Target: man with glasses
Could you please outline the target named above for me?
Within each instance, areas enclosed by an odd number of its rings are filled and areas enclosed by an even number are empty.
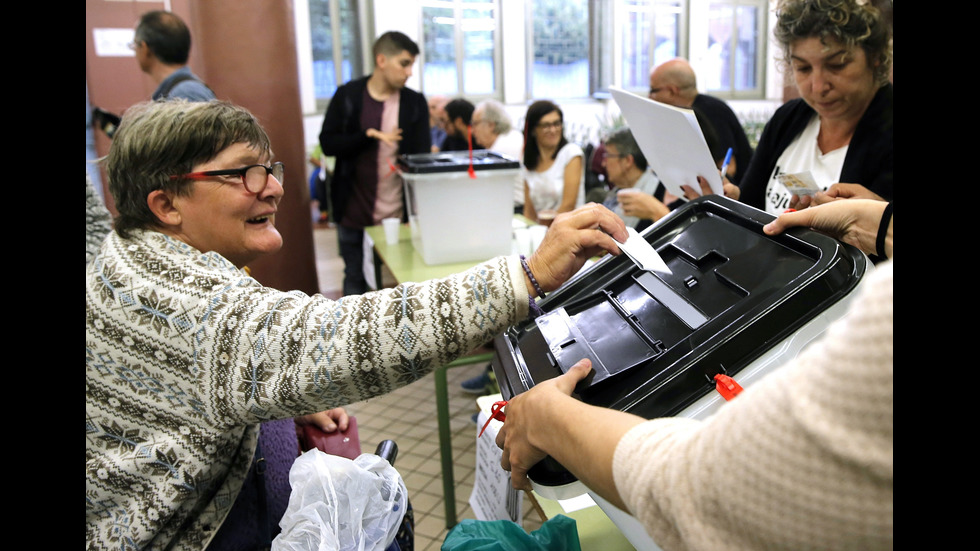
[[[141,70],[152,78],[158,85],[152,96],[153,100],[161,99],[182,98],[191,101],[208,101],[216,97],[213,91],[191,71],[187,64],[191,42],[189,29],[179,17],[171,12],[158,10],[148,12],[142,15],[135,30],[133,42],[127,45],[133,50]],[[93,125],[105,131],[108,137],[112,138],[121,118],[117,114],[95,107],[93,111]]]
[[[695,73],[689,62],[682,58],[676,58],[660,64],[651,71],[649,98],[662,103],[689,109],[697,108],[707,119],[718,134],[719,148],[723,151],[730,147],[734,152],[726,175],[732,183],[737,185],[748,167],[753,151],[743,128],[735,113],[725,101],[709,95],[698,93]]]
[[[429,107],[424,95],[405,86],[419,51],[417,44],[401,32],[389,31],[378,37],[373,48],[375,66],[371,75],[353,80],[339,87],[331,100],[324,117],[319,140],[324,155],[336,158],[331,190],[331,205],[337,227],[339,250],[345,264],[343,288],[344,295],[360,294],[369,290],[363,271],[363,249],[364,228],[379,224],[383,218],[398,217],[407,220],[402,180],[395,167],[398,154],[431,153],[431,137],[429,119]]]
[[[281,249],[282,237],[274,225],[283,193],[283,166],[275,161],[268,135],[249,111],[224,101],[195,102],[175,101],[139,103],[127,110],[103,163],[118,212],[114,227],[86,267],[86,549],[213,549],[252,478],[270,477],[272,465],[258,427],[281,421],[292,427],[292,418],[385,394],[421,378],[528,316],[534,297],[555,289],[577,272],[589,258],[606,251],[616,255],[627,234],[620,218],[597,204],[559,218],[533,255],[525,260],[516,255],[500,256],[443,279],[412,283],[340,300],[265,287],[248,275],[247,264]],[[235,528],[256,530],[262,510],[252,498],[250,523]],[[257,541],[241,541],[222,545],[227,549],[255,549]],[[298,453],[295,441],[286,462],[286,472]],[[264,470],[251,468],[265,454]],[[278,524],[281,515],[266,520]]]
[[[152,99],[184,98],[190,101],[208,101],[216,97],[213,91],[191,71],[187,65],[191,44],[190,31],[182,19],[172,12],[156,10],[142,15],[136,28],[133,42],[129,45],[135,52],[137,61],[142,71],[150,76],[159,85],[152,95]]]
[[[670,212],[670,208],[663,203],[665,188],[651,170],[632,133],[628,128],[620,128],[610,133],[604,141],[603,164],[609,180],[614,186],[607,194],[603,204],[621,217],[626,225],[641,231],[653,221],[658,220]]]
[[[522,159],[524,140],[523,134],[513,126],[511,119],[504,106],[496,100],[488,99],[477,104],[474,109],[471,120],[472,129],[474,140],[478,142],[486,149],[518,160]],[[514,199],[514,214],[523,214],[524,192],[523,178],[519,171],[515,176]]]

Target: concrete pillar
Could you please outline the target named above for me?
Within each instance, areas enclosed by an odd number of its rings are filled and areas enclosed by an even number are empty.
[[[193,21],[189,21],[193,34],[192,55],[196,55],[204,67],[202,76],[219,97],[245,107],[257,116],[270,137],[275,159],[285,163],[285,193],[276,216],[276,225],[284,239],[284,246],[278,253],[258,260],[249,266],[254,277],[264,284],[282,290],[298,290],[311,294],[320,292],[316,268],[309,190],[306,178],[307,155],[305,149],[292,5],[290,0],[213,0],[193,2],[174,1],[173,11],[178,12],[178,5],[183,4]]]

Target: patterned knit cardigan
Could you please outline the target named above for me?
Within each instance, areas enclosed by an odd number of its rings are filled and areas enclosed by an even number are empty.
[[[145,549],[203,549],[221,524],[241,487],[254,451],[260,421],[312,413],[381,395],[414,381],[487,341],[528,314],[528,299],[518,258],[501,256],[451,277],[333,300],[264,287],[216,253],[204,253],[155,231],[137,231],[127,240],[112,232],[87,268],[86,311],[86,528],[88,549]]]

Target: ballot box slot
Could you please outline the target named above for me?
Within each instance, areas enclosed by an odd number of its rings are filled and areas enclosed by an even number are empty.
[[[708,321],[707,317],[690,302],[676,292],[650,271],[645,271],[634,277],[635,281],[654,298],[668,309],[691,329],[695,330]]]

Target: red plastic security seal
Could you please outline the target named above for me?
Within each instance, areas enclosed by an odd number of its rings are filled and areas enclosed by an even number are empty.
[[[492,405],[490,414],[486,422],[479,433],[478,437],[482,435],[492,419],[497,419],[502,422],[504,422],[506,417],[503,411],[502,412],[503,407],[507,405],[507,401],[501,400],[503,401],[497,401]]]
[[[472,125],[468,125],[467,129],[468,133],[468,141],[469,159],[470,161],[468,171],[469,177],[473,179],[477,178],[473,165],[473,150],[472,129]]]
[[[740,393],[743,389],[734,379],[729,376],[720,373],[714,376],[716,383],[716,389],[726,401],[732,399]]]

